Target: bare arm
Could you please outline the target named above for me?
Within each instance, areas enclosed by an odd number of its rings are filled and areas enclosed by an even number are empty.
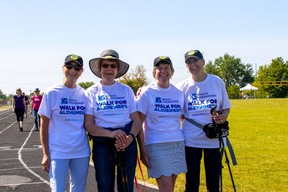
[[[16,99],[12,98],[12,110],[14,113],[15,104],[15,100]]]
[[[115,144],[116,148],[119,150],[123,150],[127,147],[133,142],[134,138],[136,139],[137,135],[138,135],[139,131],[141,128],[141,122],[138,115],[138,112],[134,112],[130,114],[130,117],[132,121],[131,129],[128,135],[127,134],[124,141],[121,141],[117,140]]]
[[[32,96],[30,102],[30,109],[32,115],[33,107],[33,98],[32,97],[34,96]]]
[[[142,124],[140,118],[138,114],[138,112],[133,112],[130,116],[131,120],[133,121],[132,126],[130,132],[131,133],[136,137],[138,134],[142,126],[141,126]]]
[[[44,171],[49,172],[50,162],[49,142],[48,132],[50,119],[48,117],[41,115],[40,134],[40,140],[42,147],[43,156],[41,164]]]
[[[225,122],[227,119],[230,112],[230,108],[226,109],[224,109],[223,108],[222,113],[218,113],[214,115],[213,114],[213,118],[216,123],[216,124],[220,124]]]
[[[111,131],[95,125],[94,122],[94,117],[93,115],[85,114],[84,119],[84,127],[89,134],[93,136],[102,136],[106,137],[120,139],[121,141],[121,137],[124,141],[126,137],[126,133],[120,130]]]
[[[146,149],[144,137],[144,132],[143,128],[141,128],[137,137],[138,142],[140,150],[140,158],[143,163],[143,164],[149,168],[150,168],[149,157],[148,153]],[[139,112],[140,122],[141,120],[141,126],[145,120],[146,117],[143,113]]]

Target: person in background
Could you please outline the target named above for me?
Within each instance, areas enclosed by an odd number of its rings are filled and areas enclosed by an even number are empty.
[[[148,169],[148,177],[155,177],[160,191],[173,192],[177,176],[181,173],[186,173],[187,169],[185,159],[184,140],[180,126],[180,116],[181,116],[184,103],[184,96],[182,92],[169,82],[174,73],[174,69],[170,58],[166,56],[160,56],[154,59],[154,64],[153,75],[155,79],[155,82],[143,88],[137,98],[137,107],[141,121],[144,122],[144,128],[140,132],[138,138],[141,154],[141,159]]]
[[[29,100],[28,95],[27,97],[23,91],[22,95],[24,96],[25,102],[25,113],[27,119],[27,114],[29,102]]]
[[[184,136],[185,144],[186,161],[188,170],[186,176],[186,192],[199,192],[200,176],[200,168],[202,153],[204,153],[204,164],[205,170],[207,191],[212,192],[219,192],[219,178],[221,171],[221,156],[219,148],[220,147],[218,138],[209,139],[201,128],[187,120],[191,119],[199,124],[204,125],[214,122],[218,124],[224,123],[228,117],[230,109],[230,102],[226,90],[224,81],[217,76],[211,74],[207,74],[204,70],[205,61],[202,54],[199,50],[190,50],[185,55],[185,59],[186,67],[192,76],[184,80],[177,85],[184,93],[184,115],[185,117],[182,124],[182,128]],[[216,110],[223,112],[212,116],[210,113],[211,109],[216,106]]]
[[[33,112],[34,122],[34,127],[35,125],[34,131],[38,131],[40,129],[38,129],[40,125],[40,115],[39,117],[38,112],[42,99],[42,95],[40,95],[40,91],[39,88],[37,88],[34,90],[34,94],[31,98],[31,104],[30,102],[31,108],[31,115]]]
[[[22,94],[22,90],[19,88],[17,88],[16,91],[16,95],[13,96],[12,101],[12,111],[15,112],[18,125],[18,131],[23,131],[23,122],[25,110],[25,98]]]
[[[52,86],[45,91],[38,113],[41,119],[40,130],[40,139],[43,152],[43,156],[41,164],[43,170],[49,173],[51,191],[64,192],[66,188],[66,184],[68,172],[70,176],[70,192],[85,192],[90,156],[90,149],[86,132],[83,126],[84,122],[85,100],[84,90],[80,86],[76,84],[83,71],[83,60],[80,56],[73,54],[66,56],[62,69],[64,74],[64,77],[62,83]]]
[[[141,127],[140,120],[137,112],[136,105],[135,96],[131,88],[126,85],[119,83],[115,79],[124,75],[129,70],[129,65],[125,62],[119,59],[119,56],[117,52],[113,50],[106,50],[102,52],[100,57],[92,59],[89,62],[90,70],[98,77],[102,79],[97,83],[86,90],[86,96],[87,98],[85,116],[85,128],[91,136],[93,140],[93,147],[92,152],[98,191],[103,192],[110,192],[114,191],[115,181],[115,167],[117,164],[117,186],[119,192],[123,191],[127,187],[129,192],[133,192],[134,184],[134,179],[137,159],[137,147],[135,139]],[[128,185],[125,181],[127,180],[123,177],[122,166],[127,171]],[[119,163],[121,158],[123,163]]]

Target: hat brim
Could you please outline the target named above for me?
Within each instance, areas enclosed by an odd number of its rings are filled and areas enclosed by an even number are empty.
[[[187,63],[187,60],[191,58],[195,58],[200,60],[202,58],[200,58],[196,56],[190,56],[186,58],[185,63]]]
[[[79,61],[75,60],[70,60],[64,63],[64,65],[67,65],[69,63],[74,62],[78,64],[76,65],[81,65],[79,66],[83,67],[83,63],[82,65]]]
[[[92,73],[96,75],[97,77],[102,78],[102,76],[100,72],[100,65],[102,60],[108,58],[100,57],[99,58],[95,58],[90,60],[89,63],[90,71],[91,69]],[[127,72],[129,68],[129,64],[117,58],[109,58],[109,60],[117,60],[119,63],[119,67],[118,72],[115,78],[118,78],[122,76]]]

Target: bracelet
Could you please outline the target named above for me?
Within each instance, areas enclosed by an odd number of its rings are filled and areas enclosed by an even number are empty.
[[[135,139],[135,135],[134,134],[130,132],[128,135],[131,135],[133,139],[134,141]]]

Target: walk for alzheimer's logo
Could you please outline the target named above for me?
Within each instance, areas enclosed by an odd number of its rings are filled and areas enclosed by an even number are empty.
[[[155,99],[155,103],[161,103],[161,97],[156,97]]]
[[[160,112],[177,113],[181,112],[182,111],[181,106],[179,103],[179,100],[174,100],[170,98],[166,98],[156,97],[155,100],[155,106],[154,111]]]
[[[188,97],[188,101],[187,106],[188,111],[194,111],[206,109],[210,109],[214,106],[217,105],[217,101],[216,96],[215,94],[210,95],[207,93],[198,93],[200,94],[195,93],[191,93]]]
[[[127,103],[128,103],[126,99],[123,97],[117,97],[112,95],[112,97],[110,94],[110,98],[105,96],[106,95],[99,95],[98,97],[98,101],[96,103],[96,107],[97,111],[106,110],[126,109],[128,108]]]
[[[66,98],[61,98],[61,104],[68,104],[68,99]]]
[[[63,115],[83,115],[84,113],[85,107],[84,102],[79,102],[76,100],[75,99],[61,98],[61,105],[59,106],[60,110],[60,114]]]

